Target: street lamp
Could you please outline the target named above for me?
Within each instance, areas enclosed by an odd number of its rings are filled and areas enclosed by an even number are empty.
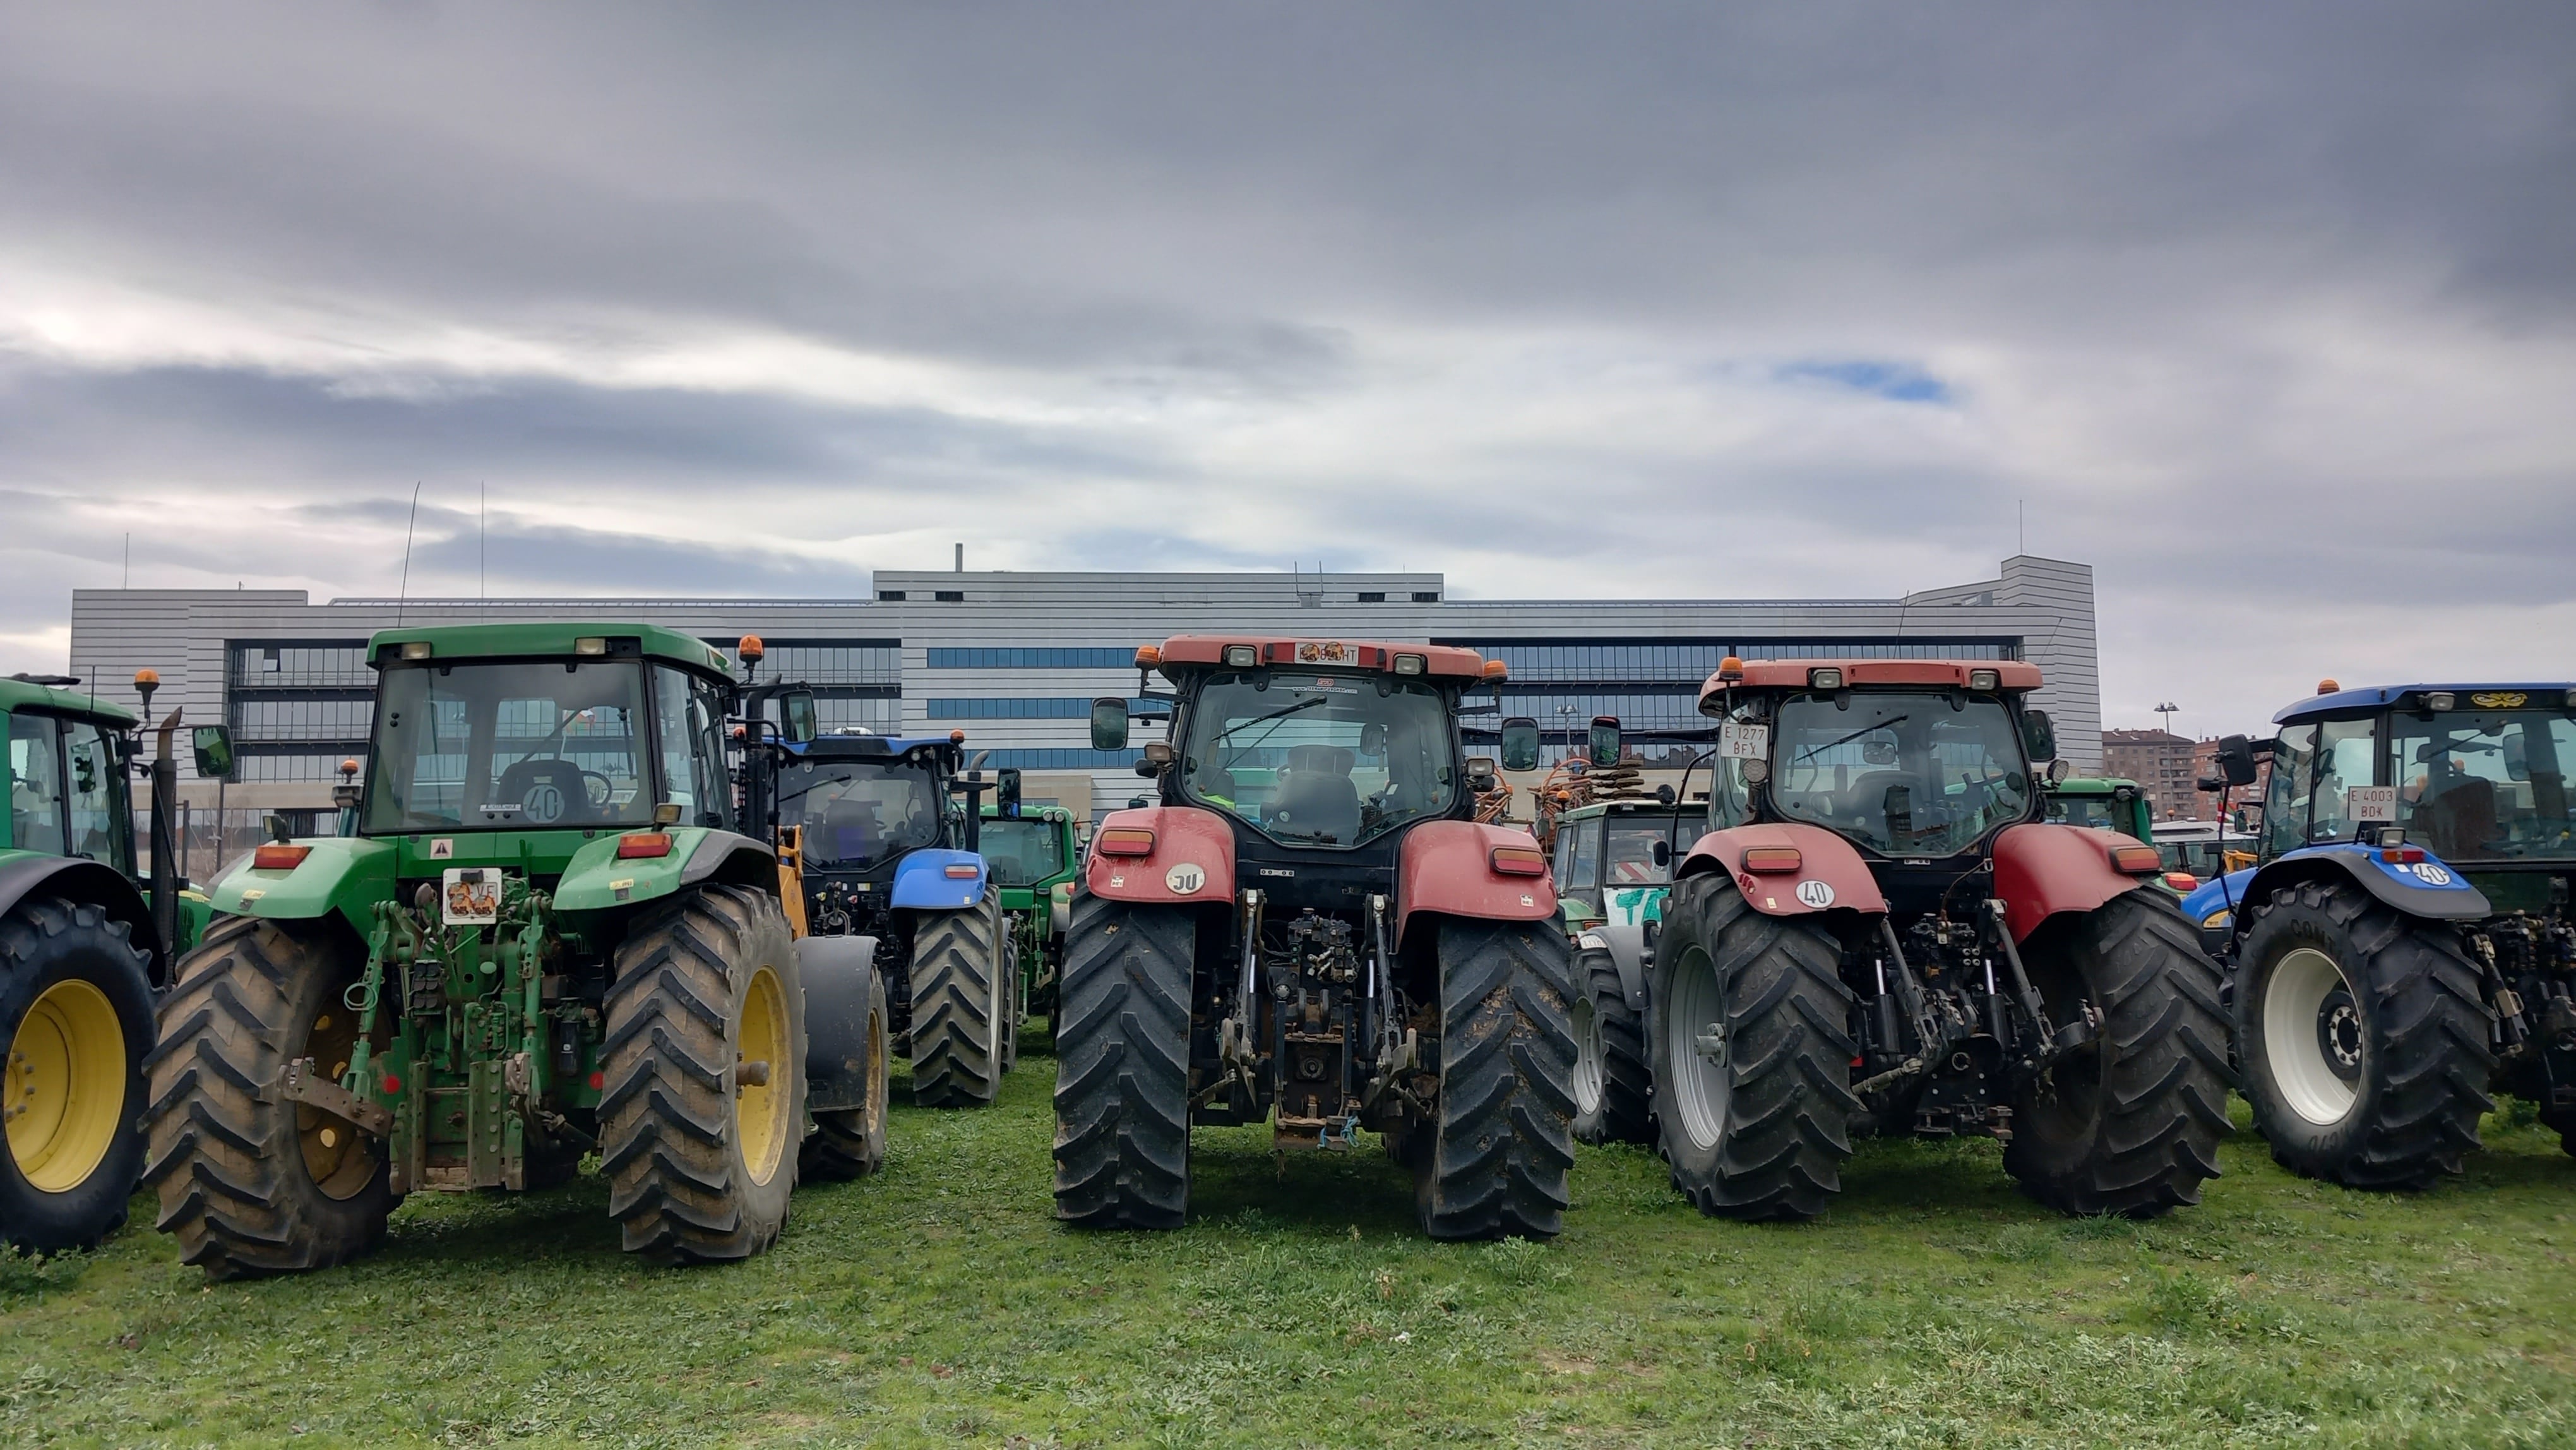
[[[2171,719],[2172,715],[2179,712],[2179,706],[2170,702],[2166,702],[2154,707],[2154,711],[2164,717],[2164,726],[2166,733],[2170,734]]]

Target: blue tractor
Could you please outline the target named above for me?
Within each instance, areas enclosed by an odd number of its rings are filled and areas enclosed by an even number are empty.
[[[990,1105],[1015,1057],[1022,1003],[1013,937],[978,842],[980,795],[990,787],[981,772],[963,769],[963,734],[913,738],[843,730],[779,748],[771,765],[751,776],[754,816],[774,821],[783,850],[799,864],[809,954],[848,950],[872,960],[885,994],[893,1051],[910,1054],[914,1102],[930,1106]]]
[[[2317,695],[2279,712],[2275,739],[2222,741],[2214,791],[2253,784],[2259,755],[2270,754],[2256,865],[2202,885],[2184,903],[2229,974],[2237,1057],[2256,1123],[2284,1167],[2362,1189],[2417,1188],[2458,1170],[2497,1091],[2527,1098],[2576,1153],[2576,934],[2569,903],[2576,849],[2567,773],[2576,763],[2576,685],[2417,684],[2344,690],[2327,680]]]

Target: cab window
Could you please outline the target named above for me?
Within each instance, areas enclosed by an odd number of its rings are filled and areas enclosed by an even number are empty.
[[[64,796],[58,721],[48,716],[20,713],[8,717],[12,844],[21,849],[62,856],[69,851],[65,828]]]
[[[132,821],[114,739],[93,721],[63,721],[67,775],[68,823],[72,852],[130,871],[133,865]]]
[[[2311,722],[2283,728],[2275,744],[2262,824],[2263,855],[2274,858],[2305,844],[2312,790],[2311,769],[2315,754],[2316,726]]]
[[[1570,844],[1570,860],[1564,889],[1577,892],[1587,892],[1598,887],[1602,822],[1598,817],[1583,822],[1574,830]]]

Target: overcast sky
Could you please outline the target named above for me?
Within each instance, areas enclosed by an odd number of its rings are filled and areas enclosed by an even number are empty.
[[[319,598],[395,592],[412,487],[421,485],[414,593],[473,594],[477,489],[488,492],[491,592],[860,595],[877,567],[978,568],[1426,568],[1474,597],[1857,597],[1985,578],[2017,545],[2096,568],[2107,725],[2143,725],[2170,698],[2187,732],[2247,727],[2332,676],[2576,676],[2576,6],[2520,5],[1449,5],[357,6],[0,4],[0,670],[62,667],[72,587],[134,586],[306,587]]]

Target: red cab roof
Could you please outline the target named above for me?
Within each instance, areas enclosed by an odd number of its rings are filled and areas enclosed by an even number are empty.
[[[1850,660],[1819,658],[1812,659],[1748,661],[1742,665],[1742,678],[1733,682],[1738,689],[1800,689],[1809,687],[1811,672],[1819,668],[1841,669],[1846,688],[1916,686],[1969,688],[1971,672],[1994,672],[1999,690],[2009,692],[2037,689],[2042,683],[2042,674],[2036,665],[2018,661],[1918,660]],[[1700,695],[1702,713],[1712,713],[1728,682],[1714,673],[1703,685]]]
[[[1253,634],[1192,634],[1171,637],[1158,647],[1150,645],[1139,648],[1139,667],[1158,667],[1170,678],[1175,666],[1217,667],[1224,664],[1224,650],[1230,646],[1253,646],[1259,664],[1266,666],[1313,666],[1393,672],[1397,655],[1422,656],[1426,674],[1437,677],[1475,679],[1486,677],[1487,663],[1477,651],[1448,646],[1307,638]]]

